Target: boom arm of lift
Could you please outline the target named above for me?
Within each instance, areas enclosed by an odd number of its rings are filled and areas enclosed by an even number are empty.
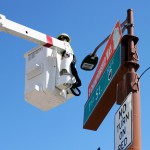
[[[5,16],[0,14],[0,31],[1,31],[17,36],[22,38],[33,42],[46,47],[51,47],[51,46],[55,47],[59,49],[65,49],[65,47],[64,42],[61,41],[57,39],[45,34],[35,30],[27,27],[23,25],[17,23],[7,19],[6,18]]]

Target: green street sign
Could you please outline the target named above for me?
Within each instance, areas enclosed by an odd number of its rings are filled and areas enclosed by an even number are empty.
[[[91,115],[93,111],[99,102],[101,98],[109,86],[109,84],[110,84],[112,80],[115,76],[121,65],[121,45],[119,45],[115,53],[111,59],[101,78],[100,79],[97,84],[91,95],[87,101],[84,107],[84,117],[83,124],[85,124]]]

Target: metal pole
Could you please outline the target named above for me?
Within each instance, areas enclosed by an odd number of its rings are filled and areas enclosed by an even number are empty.
[[[133,141],[131,145],[129,146],[128,150],[141,150],[141,128],[140,105],[140,96],[139,83],[138,76],[136,72],[136,67],[135,62],[137,61],[132,58],[134,58],[133,55],[134,55],[133,50],[135,48],[135,44],[133,38],[131,38],[128,43],[128,53],[127,51],[128,57],[128,71],[125,75],[126,85],[126,94],[130,93],[131,91],[133,94],[133,100],[132,104],[133,112],[133,132]],[[134,36],[134,25],[133,14],[133,10],[131,9],[130,8],[127,12],[127,21],[129,25],[127,30],[129,35]],[[137,55],[137,52],[136,53]]]

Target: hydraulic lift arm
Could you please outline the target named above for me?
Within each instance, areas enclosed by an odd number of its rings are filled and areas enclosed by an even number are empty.
[[[22,25],[7,19],[6,18],[5,16],[0,14],[0,31],[1,31],[17,36],[27,40],[31,41],[40,45],[42,45],[46,47],[51,47],[51,46],[55,47],[59,49],[65,49],[65,47],[64,42],[61,41],[57,39],[43,33],[39,32],[35,30]]]

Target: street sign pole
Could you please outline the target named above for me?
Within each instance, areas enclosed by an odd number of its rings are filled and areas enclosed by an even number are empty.
[[[129,148],[128,150],[141,150],[141,126],[140,109],[140,98],[139,83],[138,76],[135,71],[136,69],[134,63],[132,65],[132,61],[134,57],[132,57],[136,52],[136,56],[137,54],[136,50],[134,54],[132,50],[136,47],[134,47],[134,42],[132,39],[128,44],[128,56],[130,57],[131,63],[129,63],[128,72],[126,75],[126,81],[130,81],[132,82],[127,82],[127,90],[129,93],[130,87],[131,87],[133,94],[133,142]],[[133,10],[129,9],[127,12],[127,15],[128,23],[132,25],[128,28],[128,34],[130,35],[134,35],[134,29],[133,22],[134,24],[133,17]],[[132,84],[132,88],[131,86]],[[131,80],[128,80],[129,79]]]
[[[139,78],[136,72],[139,66],[138,62],[138,58],[135,41],[134,30],[133,11],[134,10],[130,9],[127,12],[127,17],[128,27],[127,31],[128,33],[126,36],[126,50],[128,59],[127,64],[128,71],[127,72],[124,76],[124,89],[123,87],[124,92],[123,93],[124,97],[128,95],[131,91],[132,93],[132,99],[133,117],[132,121],[133,125],[133,139],[132,143],[129,147],[128,150],[141,150],[141,127],[140,108],[140,97],[139,82]],[[121,103],[123,103],[123,98],[122,101]]]

